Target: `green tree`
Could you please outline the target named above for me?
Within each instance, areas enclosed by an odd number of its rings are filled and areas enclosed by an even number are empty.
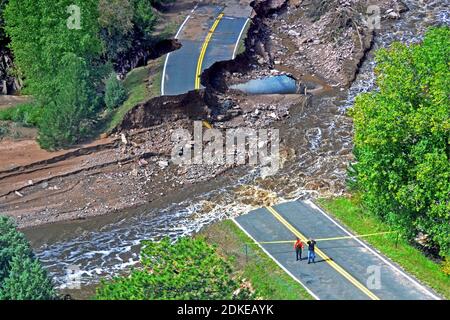
[[[90,81],[91,77],[91,73],[85,60],[72,54],[68,54],[61,59],[65,65],[64,71],[56,74],[55,80],[59,81],[59,90],[54,95],[49,103],[45,106],[39,126],[39,135],[38,140],[41,146],[47,149],[57,149],[67,147],[77,142],[89,132],[91,128],[91,124],[87,119],[92,116],[100,103],[100,97],[98,97]]]
[[[173,245],[167,238],[159,242],[144,242],[141,254],[141,263],[142,267],[131,272],[129,276],[115,278],[111,283],[104,282],[101,287],[97,290],[96,299],[131,300],[151,300],[192,299],[196,300],[219,299],[248,299],[254,296],[246,289],[241,289],[239,280],[233,277],[231,264],[219,255],[218,255],[215,248],[207,244],[205,240],[201,239],[181,238]]]
[[[137,32],[144,41],[152,40],[152,33],[154,29],[155,25],[157,21],[157,18],[152,7],[152,3],[146,0],[132,0],[134,8],[134,14],[133,21]]]
[[[29,253],[27,242],[23,234],[16,231],[15,227],[12,221],[6,217],[0,216],[0,283],[3,283],[4,279],[9,275],[10,265],[12,258],[17,255],[21,255]]]
[[[121,55],[127,52],[132,46],[132,41],[134,24],[133,23],[134,9],[129,0],[99,0],[99,20],[102,38],[105,44],[106,52],[107,57],[112,60],[116,59]]]
[[[48,276],[47,272],[43,269],[40,263],[35,259],[25,256],[14,256],[11,261],[9,276],[3,281],[0,291],[0,300],[51,300],[55,298],[55,294],[52,283]]]
[[[0,217],[0,300],[47,300],[55,298],[55,292],[51,281],[39,262],[34,256],[29,244],[24,235],[16,230],[14,223],[8,218],[4,217]]]
[[[104,96],[106,106],[110,109],[116,108],[120,105],[126,100],[128,95],[126,89],[121,81],[117,79],[117,74],[113,73],[106,79],[105,92],[105,98]]]
[[[99,22],[101,29],[101,36],[106,48],[105,52],[107,57],[111,61],[116,61],[121,58],[136,47],[141,48],[145,48],[151,45],[153,40],[153,32],[157,19],[154,10],[150,1],[146,0],[99,0]]]
[[[377,83],[379,91],[360,95],[357,99],[352,113],[355,129],[354,137],[356,162],[353,174],[365,205],[369,211],[380,216],[411,238],[421,232],[428,235],[431,245],[439,247],[441,255],[445,255],[450,249],[450,150],[449,146],[450,112],[449,98],[450,86],[449,60],[450,56],[450,30],[447,26],[429,30],[422,43],[408,46],[398,43],[393,44],[389,50],[380,50],[377,54]]]
[[[0,0],[0,44],[2,44],[8,41],[5,41],[4,21],[3,16],[3,12],[8,0]]]
[[[99,36],[98,11],[98,0],[10,0],[4,12],[4,16],[6,25],[5,29],[10,37],[16,65],[25,79],[25,90],[33,95],[38,106],[44,109],[39,122],[39,141],[42,147],[49,149],[54,149],[68,146],[80,140],[86,133],[86,123],[95,116],[94,110],[98,108],[97,92],[101,92],[102,80],[106,68],[100,59],[104,47]],[[76,10],[70,11],[75,6],[80,9],[79,16]],[[79,28],[76,26],[79,19]]]
[[[55,74],[65,71],[64,56],[71,53],[84,59],[91,71],[98,69],[99,59],[103,49],[102,43],[99,37],[98,13],[97,6],[99,0],[10,0],[6,7],[4,14],[6,30],[11,39],[11,47],[14,53],[15,63],[23,74],[28,91],[44,105],[51,101],[60,88],[60,79],[55,79]],[[72,4],[80,7],[80,29],[69,28],[68,23],[71,13],[67,10]],[[96,72],[91,72],[94,77]]]

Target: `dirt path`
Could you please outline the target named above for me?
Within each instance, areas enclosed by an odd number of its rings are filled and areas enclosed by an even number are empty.
[[[19,104],[28,102],[30,99],[29,97],[25,96],[2,95],[1,95],[0,96],[0,110],[15,106]]]

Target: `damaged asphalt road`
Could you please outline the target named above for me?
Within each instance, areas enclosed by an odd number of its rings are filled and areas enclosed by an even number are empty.
[[[164,67],[161,88],[161,95],[179,95],[195,89],[199,89],[200,87],[198,80],[202,72],[216,62],[233,59],[241,36],[253,9],[249,6],[240,4],[231,3],[227,6],[209,5],[204,5],[194,8],[185,20],[178,31],[176,37],[182,45],[180,49],[167,55]]]

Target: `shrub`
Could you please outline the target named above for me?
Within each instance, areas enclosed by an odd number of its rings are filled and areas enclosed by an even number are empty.
[[[43,108],[40,107],[34,104],[22,104],[15,107],[7,108],[0,111],[0,120],[6,121],[10,121],[18,123],[27,126],[37,127],[40,121],[42,116]]]
[[[109,109],[113,109],[121,105],[127,98],[127,92],[122,82],[117,79],[117,75],[113,72],[106,81],[105,90],[105,94],[104,101],[105,99],[105,104]]]
[[[0,216],[0,300],[47,300],[55,298],[55,293],[53,285],[46,272],[34,255],[28,242],[23,234],[17,231],[13,222],[9,218]]]
[[[448,276],[450,276],[450,256],[448,256],[443,260],[442,265],[442,269],[443,273],[447,275]]]
[[[177,299],[210,300],[223,299],[248,299],[253,298],[253,294],[240,286],[240,282],[232,276],[232,268],[229,262],[216,253],[215,247],[211,246],[203,239],[180,238],[174,245],[167,238],[159,242],[144,242],[141,254],[141,260],[142,268],[135,270],[127,277],[117,277],[111,282],[103,282],[102,286],[97,290],[96,299],[141,300],[151,300],[162,299],[166,300]]]

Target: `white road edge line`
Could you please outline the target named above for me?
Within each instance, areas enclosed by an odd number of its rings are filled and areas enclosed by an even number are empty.
[[[165,79],[167,64],[170,56],[170,52],[169,52],[166,57],[164,65],[161,83],[161,95],[164,96],[165,92]],[[179,39],[178,38],[182,30],[187,22],[191,17],[192,16],[188,15],[178,30],[175,36],[175,39]],[[197,7],[197,4],[191,12],[193,13]]]
[[[375,251],[364,242],[357,238],[346,229],[342,226],[325,212],[319,207],[310,200],[303,201],[314,209],[318,210],[321,213],[328,219],[356,241],[388,265],[395,271],[402,275],[423,291],[425,293],[430,296],[437,301],[442,299],[431,292],[424,286],[401,270],[396,266],[385,258]]]
[[[266,254],[281,268],[292,278],[306,289],[307,292],[317,300],[321,299],[316,295],[306,286],[288,270],[278,261],[259,243],[233,218],[232,220],[236,225],[241,230],[253,241],[258,245],[261,249]]]
[[[241,30],[234,49],[232,59],[234,60],[236,56],[237,50],[244,31],[246,27],[250,20],[250,18],[247,18],[247,19]]]

